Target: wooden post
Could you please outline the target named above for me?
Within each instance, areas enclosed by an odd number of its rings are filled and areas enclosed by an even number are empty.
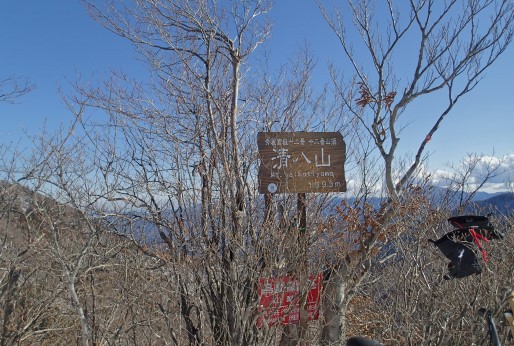
[[[300,193],[299,192],[297,202],[298,232],[298,245],[300,254],[299,279],[300,294],[299,300],[300,304],[299,309],[300,318],[299,325],[299,337],[301,345],[305,344],[305,337],[307,333],[308,325],[308,313],[306,305],[307,295],[306,287],[308,277],[309,277],[307,256],[308,246],[307,221],[306,202],[306,193]],[[306,291],[303,294],[302,291]]]
[[[269,194],[265,194],[264,199],[265,197],[265,210],[264,225],[266,225],[269,223],[272,216],[271,213],[272,195],[268,193]]]
[[[296,213],[297,227],[297,239],[298,251],[293,252],[297,255],[298,265],[298,270],[292,275],[297,275],[299,282],[300,293],[299,302],[299,325],[291,324],[284,327],[282,336],[279,345],[282,346],[305,345],[305,338],[308,326],[308,313],[306,307],[306,302],[307,294],[302,294],[302,291],[306,286],[308,276],[307,259],[307,248],[308,242],[306,228],[307,221],[306,212],[306,193],[298,193],[297,198],[297,209]]]

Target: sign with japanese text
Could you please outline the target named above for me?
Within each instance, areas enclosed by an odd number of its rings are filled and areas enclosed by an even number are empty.
[[[296,193],[319,192],[346,192],[346,183],[344,173],[345,151],[345,144],[341,134],[337,132],[258,132],[258,148],[261,161],[259,171],[259,193]]]
[[[293,276],[284,276],[286,277],[266,278],[261,278],[259,281],[258,291],[259,301],[259,310],[258,327],[261,328],[265,324],[270,327],[280,323],[284,325],[299,323],[300,318],[299,291],[299,281],[297,277]],[[319,317],[319,306],[322,277],[321,273],[316,275],[311,275],[307,283],[309,288],[307,296],[306,307],[308,314],[308,320],[317,320]]]

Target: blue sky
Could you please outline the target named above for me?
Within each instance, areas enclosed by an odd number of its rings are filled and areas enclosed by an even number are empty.
[[[27,78],[37,86],[34,91],[20,99],[17,104],[0,104],[0,115],[2,122],[0,129],[0,143],[17,142],[26,134],[37,133],[45,123],[51,128],[55,128],[59,123],[70,120],[70,115],[60,98],[59,87],[65,93],[69,92],[68,80],[75,81],[79,75],[83,81],[105,79],[111,69],[122,69],[135,76],[143,75],[142,64],[136,60],[136,54],[129,45],[91,20],[78,0],[4,0],[0,6],[0,78],[13,74]],[[431,168],[440,168],[447,162],[458,162],[469,153],[490,154],[500,157],[514,154],[514,142],[512,138],[514,127],[514,62],[514,45],[507,51],[488,72],[481,84],[456,107],[429,144]],[[340,61],[342,53],[335,36],[327,26],[313,1],[309,0],[277,0],[272,13],[274,25],[271,38],[267,45],[271,52],[274,61],[285,63],[300,46],[307,42],[318,61],[314,81],[327,79],[327,63]],[[401,138],[401,151],[407,153],[425,136],[432,124],[433,118],[430,101],[413,106],[409,111],[411,123]]]

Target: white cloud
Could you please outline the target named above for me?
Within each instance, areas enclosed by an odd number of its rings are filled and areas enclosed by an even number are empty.
[[[359,191],[362,187],[362,183],[360,180],[356,179],[348,179],[346,183],[347,189],[347,191],[346,191],[348,195],[357,195]],[[376,182],[372,187],[367,187],[372,191],[368,191],[373,195],[378,196],[381,194],[383,186],[380,182]]]
[[[430,174],[430,180],[433,185],[443,187],[452,187],[456,188],[456,184],[466,179],[465,190],[470,192],[475,190],[481,185],[480,191],[490,193],[514,191],[514,154],[501,157],[489,155],[474,158],[470,157],[463,159],[460,164],[441,168],[433,169],[428,165],[424,165],[418,169],[422,177]],[[362,182],[357,175],[353,175],[347,174],[347,195],[356,195],[361,187]],[[371,193],[376,196],[381,196],[384,192],[385,187],[382,183],[382,180],[378,180],[372,184],[368,184]],[[482,184],[488,172],[490,172],[492,167],[498,167],[494,174],[489,176],[486,183]],[[472,163],[475,163],[470,173],[468,169]]]
[[[491,156],[469,157],[463,160],[459,165],[445,169],[438,169],[432,172],[432,183],[438,186],[447,187],[454,183],[459,182],[465,179],[466,183],[466,189],[471,190],[476,189],[486,178],[487,180],[480,189],[480,191],[492,193],[497,192],[504,192],[509,190],[509,183],[511,191],[514,186],[514,154],[510,154],[502,157]]]

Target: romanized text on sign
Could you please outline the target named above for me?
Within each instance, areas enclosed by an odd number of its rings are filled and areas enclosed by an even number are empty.
[[[346,183],[344,173],[345,151],[345,144],[341,134],[337,132],[259,132],[258,137],[258,145],[261,162],[259,170],[259,193],[295,193],[318,192],[346,192]]]

